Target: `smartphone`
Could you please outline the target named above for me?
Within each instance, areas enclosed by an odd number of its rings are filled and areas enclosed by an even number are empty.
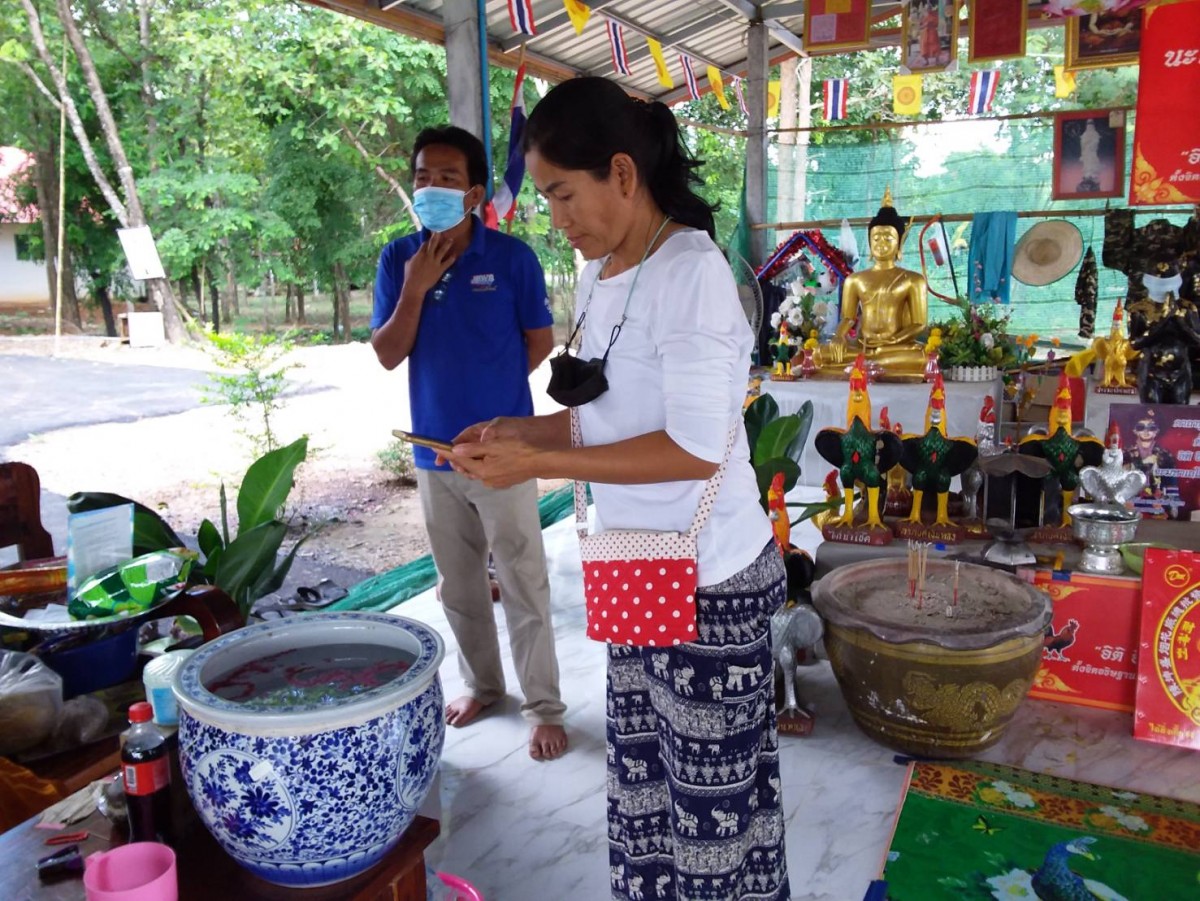
[[[444,454],[450,453],[453,449],[453,445],[448,442],[425,436],[415,434],[401,430],[395,429],[391,434],[404,441],[413,444],[429,448]]]

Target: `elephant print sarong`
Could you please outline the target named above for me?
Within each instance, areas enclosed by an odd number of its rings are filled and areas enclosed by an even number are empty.
[[[609,645],[607,677],[607,783],[611,897],[628,901],[776,901],[789,898],[774,697],[773,661],[770,644],[770,616],[785,600],[785,575],[781,555],[772,541],[749,567],[722,583],[697,591],[698,641],[664,648]]]

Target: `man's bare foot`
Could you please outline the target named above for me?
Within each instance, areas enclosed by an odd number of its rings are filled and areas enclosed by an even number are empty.
[[[536,760],[551,760],[560,757],[566,753],[568,744],[567,738],[564,728],[560,725],[543,724],[535,726],[532,730],[530,738],[530,756]]]
[[[465,695],[447,704],[445,709],[446,721],[449,726],[462,727],[467,725],[475,719],[487,706],[471,696]]]

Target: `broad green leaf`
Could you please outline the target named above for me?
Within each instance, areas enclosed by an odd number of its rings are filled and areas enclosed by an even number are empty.
[[[276,519],[279,512],[292,488],[295,468],[305,459],[307,452],[307,435],[289,445],[269,452],[251,464],[244,477],[238,493],[237,504],[239,537],[247,530]]]
[[[807,442],[813,421],[814,409],[811,401],[806,400],[796,414],[791,414],[799,420],[799,428],[796,436],[788,447],[786,454],[799,465],[802,461],[804,449]]]
[[[259,525],[247,531],[243,531],[223,550],[212,582],[244,606],[243,612],[248,609],[246,605],[256,598],[247,598],[251,586],[258,581],[263,571],[272,568],[287,531],[286,525],[277,521],[270,521]]]
[[[206,560],[208,560],[223,550],[224,544],[216,527],[208,518],[202,521],[198,534],[198,545]]]
[[[778,417],[779,413],[778,404],[770,394],[760,394],[745,410],[743,414],[749,447],[752,454],[756,446],[760,434],[764,426]]]
[[[799,432],[801,425],[799,418],[790,416],[775,419],[764,426],[753,448],[752,461],[756,466],[777,457],[787,457],[789,448]]]

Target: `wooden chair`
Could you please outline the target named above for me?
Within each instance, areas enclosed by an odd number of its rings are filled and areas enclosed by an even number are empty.
[[[18,462],[0,463],[0,548],[16,545],[19,561],[54,557],[53,538],[42,525],[40,506],[40,481],[36,470],[29,464]]]

